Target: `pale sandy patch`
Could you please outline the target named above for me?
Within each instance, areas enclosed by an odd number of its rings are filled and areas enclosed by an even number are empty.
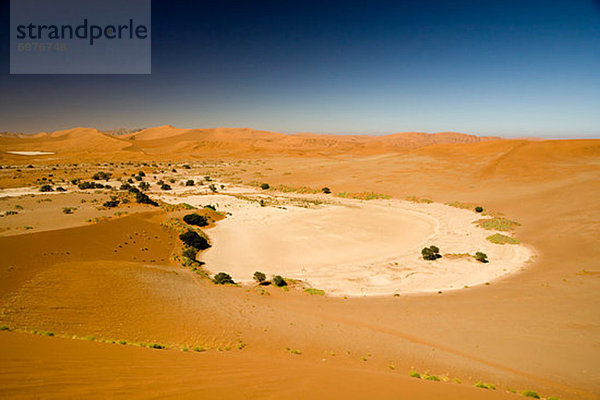
[[[364,201],[334,198],[321,195],[277,195],[279,206],[261,207],[258,203],[220,194],[185,197],[185,202],[197,206],[216,204],[220,210],[231,214],[208,232],[214,246],[201,256],[211,272],[228,272],[236,281],[251,282],[254,271],[301,280],[332,295],[383,295],[395,293],[401,294],[452,290],[485,283],[521,269],[534,253],[523,245],[496,245],[485,239],[494,232],[477,227],[473,222],[482,216],[471,211],[455,208],[440,204],[419,204],[398,200],[380,200]],[[438,246],[443,254],[475,253],[480,250],[488,255],[490,262],[482,265],[471,257],[444,257],[436,261],[424,261],[421,256],[421,249],[432,244]],[[334,203],[307,208],[286,204],[292,197],[298,198],[327,200]],[[177,202],[176,196],[161,196],[164,201]],[[256,189],[248,194],[257,194]]]
[[[42,155],[47,155],[56,154],[55,152],[41,151],[7,151],[7,153],[17,155],[31,156]]]

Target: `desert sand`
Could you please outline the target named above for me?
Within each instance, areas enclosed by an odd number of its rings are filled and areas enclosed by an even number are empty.
[[[87,397],[262,398],[350,397],[361,398],[522,398],[521,390],[537,391],[542,398],[596,399],[600,392],[600,313],[600,268],[597,241],[600,231],[600,140],[526,141],[451,135],[453,141],[431,143],[441,137],[423,134],[391,137],[345,138],[260,133],[250,130],[187,130],[170,133],[169,139],[117,138],[85,128],[27,138],[0,137],[0,187],[16,191],[0,201],[2,213],[17,212],[0,218],[0,246],[0,324],[10,330],[0,334],[1,396],[32,399],[42,393],[51,398]],[[331,202],[347,201],[340,193],[377,193],[392,198],[357,202],[366,210],[402,206],[406,197],[430,198],[434,204],[409,203],[411,207],[434,208],[456,201],[484,206],[485,211],[521,223],[507,234],[517,238],[533,256],[529,262],[484,284],[432,293],[367,296],[311,295],[297,288],[215,285],[172,258],[179,253],[177,232],[164,225],[190,211],[140,205],[101,209],[112,193],[105,190],[78,192],[68,181],[74,178],[90,179],[97,170],[111,171],[117,178],[126,178],[144,169],[150,197],[186,197],[182,183],[189,177],[211,176],[235,201],[236,187],[253,187],[265,181],[275,188],[264,197],[301,195],[304,187],[316,191],[325,186],[332,188]],[[210,252],[218,252],[220,233],[249,217],[220,200],[218,210],[232,213],[205,231],[214,242],[213,248],[199,256],[212,274]],[[327,211],[344,205],[282,210],[275,204],[264,207],[275,221],[286,210],[280,227],[306,213],[324,213],[318,225],[330,229],[338,216]],[[33,197],[18,197],[22,188],[38,187],[49,179],[68,188],[65,194],[36,193]],[[443,230],[436,242],[443,252],[474,252],[479,242],[451,243]],[[464,215],[465,234],[477,217],[471,210],[450,208]],[[165,176],[174,179],[172,192],[161,192],[155,181]],[[426,240],[430,225],[410,219],[407,223],[425,227],[423,234],[401,240]],[[53,151],[52,155],[22,156],[6,151]],[[393,232],[397,227],[373,211],[373,216]],[[411,378],[411,369],[441,381]],[[247,231],[255,236],[269,231],[257,226]],[[373,257],[386,256],[395,243],[384,241],[387,250]],[[494,384],[495,390],[473,386],[478,382]],[[491,268],[498,257],[487,248]],[[505,252],[517,245],[493,245]],[[63,207],[82,207],[66,215]],[[147,348],[152,342],[167,348]]]

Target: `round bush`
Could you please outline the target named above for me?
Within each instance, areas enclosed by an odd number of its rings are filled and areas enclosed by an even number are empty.
[[[266,279],[266,275],[263,273],[259,271],[256,271],[254,274],[254,279],[259,283],[261,283],[265,281]]]
[[[280,287],[287,286],[287,282],[284,279],[284,278],[278,275],[277,275],[273,277],[273,282],[275,285],[276,286]]]
[[[205,237],[201,236],[196,232],[191,230],[179,235],[180,240],[185,244],[198,250],[203,250],[207,249],[211,247],[208,241]]]
[[[206,217],[198,214],[196,213],[192,213],[194,214],[188,214],[183,217],[183,221],[187,223],[187,224],[194,225],[202,227],[208,225],[209,223]]]
[[[220,272],[214,276],[213,281],[216,284],[235,284],[235,283],[230,275],[226,273],[222,272]]]

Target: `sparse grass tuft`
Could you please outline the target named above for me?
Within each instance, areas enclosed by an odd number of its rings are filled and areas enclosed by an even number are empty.
[[[477,225],[487,230],[505,231],[509,231],[514,230],[515,226],[520,226],[520,223],[508,219],[503,217],[494,217],[489,219],[481,219],[476,221]]]
[[[473,386],[476,387],[486,389],[496,390],[496,389],[495,385],[487,383],[484,383],[480,381]]]
[[[192,349],[195,352],[203,352],[207,350],[202,347],[197,346]]]
[[[534,391],[529,390],[525,390],[521,392],[522,395],[526,397],[537,398],[535,399],[540,399],[540,397],[538,393]]]
[[[520,242],[519,240],[510,236],[505,235],[498,233],[496,233],[496,234],[488,236],[486,239],[492,243],[497,244],[503,245],[506,244],[519,244]]]
[[[409,376],[414,378],[421,379],[421,375],[416,371],[412,370],[410,371],[409,372]]]
[[[428,375],[424,378],[427,380],[436,381],[440,381],[440,378],[438,376],[432,375]]]
[[[430,199],[426,198],[419,198],[415,196],[410,196],[405,198],[407,199],[405,200],[410,201],[416,203],[430,204],[434,202]]]
[[[293,349],[289,347],[286,347],[285,349],[292,354],[297,355],[301,355],[302,353],[301,351],[297,349]]]
[[[324,290],[312,288],[305,288],[304,291],[309,294],[312,295],[318,295],[322,296],[325,294]]]

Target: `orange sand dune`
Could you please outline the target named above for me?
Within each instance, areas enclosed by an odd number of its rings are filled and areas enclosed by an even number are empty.
[[[206,157],[209,151],[210,155],[275,154],[281,152],[290,152],[294,154],[372,154],[402,151],[440,143],[470,143],[494,140],[498,138],[476,136],[450,132],[432,134],[411,132],[380,136],[358,135],[344,136],[346,135],[286,134],[242,128],[188,129],[182,129],[167,125],[120,136],[106,135],[93,128],[77,128],[49,133],[11,137],[7,136],[0,137],[0,150],[5,151],[25,150],[54,151],[60,153],[91,152],[97,156],[104,154],[109,155],[113,158],[117,155],[135,157],[140,153],[157,157],[167,155],[178,157],[194,156]]]
[[[235,398],[266,377],[266,387],[250,393],[258,397],[334,397],[334,393],[361,398],[370,397],[360,389],[373,390],[371,397],[452,398],[523,398],[506,392],[506,388],[536,390],[544,397],[557,396],[563,399],[597,399],[600,393],[600,313],[600,254],[597,244],[600,231],[600,140],[531,141],[521,140],[484,140],[471,143],[435,143],[407,149],[400,135],[398,148],[381,138],[287,135],[249,130],[184,130],[162,140],[155,131],[145,140],[113,137],[82,129],[34,138],[0,138],[0,150],[57,151],[54,155],[32,157],[0,154],[3,163],[35,164],[117,160],[161,160],[191,164],[195,179],[211,174],[217,183],[266,181],[273,186],[331,188],[334,193],[374,192],[402,199],[412,195],[440,202],[459,201],[476,204],[520,223],[512,234],[536,250],[536,258],[520,273],[490,285],[431,295],[348,299],[311,295],[292,289],[265,288],[217,286],[169,260],[177,240],[160,222],[168,216],[161,212],[124,218],[89,226],[0,237],[0,324],[23,330],[48,330],[60,335],[94,336],[106,339],[166,344],[170,350],[154,350],[50,338],[2,332],[0,394],[33,398],[41,392],[64,398],[99,393],[99,397],[183,397],[204,394],[208,397],[226,397],[220,386],[224,376]],[[33,168],[29,176],[10,168],[1,170],[2,184],[34,185],[35,173],[46,175],[51,171]],[[461,379],[462,384],[407,379],[410,370]],[[207,353],[180,352],[180,346],[206,346]],[[479,380],[496,384],[496,391],[471,387]],[[51,369],[49,359],[59,351],[66,357]],[[73,176],[89,176],[95,169],[69,171]],[[348,392],[333,392],[332,380]],[[71,151],[61,154],[61,142]],[[295,355],[285,348],[297,349],[303,354]],[[31,380],[39,375],[47,378],[43,382]],[[144,236],[133,244],[135,233]],[[177,176],[177,185],[187,177]]]

